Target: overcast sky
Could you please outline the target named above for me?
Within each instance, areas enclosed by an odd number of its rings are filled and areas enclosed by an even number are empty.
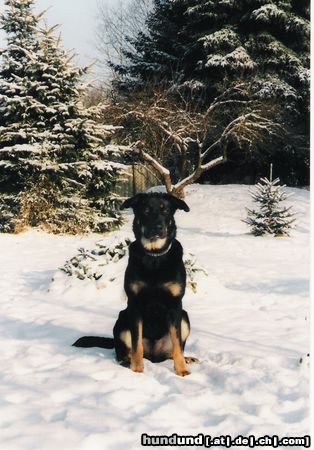
[[[97,5],[100,1],[104,4],[113,5],[116,0],[36,0],[36,10],[41,11],[49,8],[45,15],[49,25],[60,24],[60,28],[62,37],[62,41],[65,47],[69,49],[74,49],[78,54],[77,62],[82,65],[91,63],[95,59],[97,55],[94,48],[95,32],[97,25]],[[2,13],[4,6],[4,0],[0,0],[0,10]],[[3,33],[0,37],[0,47],[3,46]]]

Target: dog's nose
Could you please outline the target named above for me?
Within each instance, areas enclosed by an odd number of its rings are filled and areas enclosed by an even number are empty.
[[[154,232],[155,234],[160,236],[161,235],[163,234],[164,228],[162,224],[156,224],[154,228]]]
[[[160,237],[163,233],[163,231],[164,229],[162,224],[156,224],[152,230],[152,237]]]

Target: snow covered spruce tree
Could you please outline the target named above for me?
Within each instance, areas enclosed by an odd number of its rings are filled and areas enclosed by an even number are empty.
[[[42,29],[41,49],[38,62],[38,76],[41,86],[41,101],[47,105],[45,121],[46,126],[49,130],[49,138],[50,150],[54,163],[50,170],[50,185],[53,184],[55,196],[52,222],[57,225],[61,224],[66,231],[85,230],[106,231],[119,222],[119,217],[115,208],[115,201],[110,192],[116,180],[121,165],[109,160],[112,147],[107,146],[116,127],[101,124],[100,118],[104,108],[101,104],[88,108],[84,106],[83,97],[87,87],[82,81],[82,76],[87,74],[88,68],[78,68],[69,63],[73,57],[60,46],[60,38],[54,35],[54,29]]]
[[[35,31],[39,18],[34,15],[31,8],[33,4],[33,0],[23,1],[6,1],[7,10],[5,14],[1,16],[1,26],[7,34],[7,46],[1,50],[0,85],[0,229],[6,231],[13,231],[15,218],[20,212],[19,194],[23,190],[28,177],[34,176],[35,165],[40,163],[40,153],[46,153],[46,147],[43,143],[45,139],[45,130],[37,127],[42,111],[42,107],[33,94],[26,89],[25,80],[34,78],[33,66],[39,47],[38,37]]]
[[[218,0],[154,0],[154,7],[147,21],[147,30],[140,33],[132,40],[134,51],[128,51],[126,55],[128,63],[123,66],[116,65],[116,71],[126,77],[126,82],[133,83],[154,80],[161,83],[167,82],[171,84],[175,81],[183,87],[185,82],[188,85],[199,85],[216,96],[212,84],[219,90],[220,80],[225,77],[239,79],[248,74],[254,74],[266,76],[264,87],[268,86],[268,92],[273,84],[277,89],[288,90],[287,95],[296,95],[296,90],[304,96],[308,96],[309,54],[309,34],[310,30],[309,17],[309,0],[283,0],[279,2],[274,0],[227,0],[222,2]]]
[[[188,37],[185,39],[184,27],[186,23],[186,19],[184,15],[186,11],[186,1],[153,0],[152,12],[148,16],[146,21],[147,29],[139,32],[137,36],[127,36],[128,44],[122,52],[127,62],[118,64],[113,61],[111,63],[117,74],[122,75],[121,85],[129,89],[142,87],[146,82],[150,83],[154,81],[159,84],[165,81],[173,83],[173,81],[180,82],[182,79],[184,68],[188,65],[192,52],[187,50],[191,43]]]
[[[307,184],[309,180],[309,96],[309,0],[283,0],[279,2],[271,0],[154,0],[154,8],[147,21],[147,30],[131,41],[135,50],[126,52],[127,63],[123,65],[115,65],[116,71],[120,76],[119,86],[123,89],[139,89],[150,84],[169,88],[178,91],[189,99],[196,100],[207,107],[210,102],[233,84],[245,83],[255,97],[263,102],[272,101],[281,106],[276,118],[286,127],[287,133],[280,143],[273,141],[271,159],[276,163],[282,177],[290,183],[300,183]],[[265,147],[265,166],[269,164],[268,149]]]
[[[280,182],[279,178],[272,180],[272,174],[269,179],[263,177],[251,193],[254,202],[258,203],[259,209],[257,210],[253,210],[247,209],[248,215],[247,219],[243,221],[248,224],[255,236],[260,236],[266,234],[271,234],[277,236],[281,236],[288,235],[293,223],[295,222],[294,215],[291,211],[292,207],[285,206],[281,206],[281,202],[286,201],[289,197],[284,190],[285,186],[280,186]]]
[[[7,46],[1,51],[2,59],[0,74],[0,108],[2,113],[0,119],[0,231],[17,231],[26,226],[43,226],[52,232],[70,232],[91,230],[100,231],[106,230],[119,220],[113,204],[110,200],[110,190],[116,178],[118,166],[108,161],[106,145],[115,127],[100,125],[97,121],[97,117],[101,112],[101,108],[85,109],[82,102],[84,87],[81,78],[88,70],[75,67],[71,64],[71,57],[61,47],[60,40],[52,34],[54,30],[39,30],[39,16],[33,15],[33,0],[11,0],[6,2],[7,10],[1,18],[2,27],[7,34]]]

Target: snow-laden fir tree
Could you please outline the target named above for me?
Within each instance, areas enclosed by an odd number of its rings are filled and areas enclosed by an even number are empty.
[[[110,192],[118,174],[120,165],[108,160],[113,158],[108,152],[113,148],[107,146],[115,129],[112,125],[103,125],[100,119],[103,112],[103,105],[86,108],[83,103],[83,96],[87,87],[82,81],[82,76],[87,74],[88,68],[78,68],[71,64],[72,56],[61,47],[60,38],[54,34],[54,29],[42,29],[41,48],[38,61],[38,79],[41,85],[41,102],[47,105],[45,124],[49,131],[50,154],[54,163],[50,168],[50,179],[54,186],[55,196],[53,214],[53,220],[56,224],[63,223],[63,227],[69,231],[77,229],[82,230],[106,231],[113,225],[118,223],[119,217],[115,209],[115,204]]]
[[[33,14],[33,0],[8,0],[6,12],[1,18],[2,28],[7,32],[7,45],[1,52],[2,59],[0,77],[0,231],[16,231],[26,226],[44,226],[51,231],[60,232],[83,231],[87,230],[104,231],[119,220],[110,200],[110,190],[116,178],[118,166],[107,161],[107,144],[114,129],[110,126],[100,125],[97,120],[102,108],[85,109],[81,100],[85,87],[81,80],[87,69],[78,68],[72,65],[70,55],[62,49],[59,38],[53,35],[54,30],[39,30],[39,17]]]
[[[139,87],[147,82],[154,81],[158,83],[181,82],[189,63],[193,47],[191,40],[185,36],[184,28],[186,23],[186,19],[184,15],[186,11],[186,5],[184,1],[179,1],[153,0],[152,12],[148,15],[147,22],[147,28],[142,31],[135,37],[129,37],[128,40],[130,44],[123,52],[127,62],[124,64],[116,64],[112,62],[113,67],[117,73],[125,77],[122,81],[122,85],[130,88]],[[187,50],[191,47],[191,51]]]
[[[41,152],[45,153],[46,147],[37,146],[38,141],[42,144],[45,138],[45,132],[38,129],[37,124],[40,114],[39,110],[41,106],[33,95],[26,89],[25,80],[33,76],[32,62],[35,61],[39,46],[38,36],[36,30],[39,18],[32,12],[33,0],[15,1],[5,1],[7,8],[5,14],[0,16],[1,26],[7,35],[7,44],[5,48],[0,50],[1,61],[0,72],[0,228],[6,231],[12,230],[11,223],[19,210],[19,201],[18,196],[24,186],[27,175],[32,176],[34,162],[38,161]]]
[[[204,89],[216,95],[221,80],[225,77],[239,79],[246,75],[263,75],[265,94],[271,95],[271,89],[280,90],[282,94],[290,95],[294,98],[308,95],[310,14],[309,7],[309,0],[283,0],[279,2],[274,0],[154,0],[154,7],[147,21],[147,29],[142,32],[133,40],[134,50],[127,53],[128,63],[123,66],[116,65],[116,71],[130,78],[129,84],[154,80],[163,83],[178,83],[183,87],[185,83],[192,86],[202,85]]]
[[[136,39],[131,40],[134,50],[126,52],[127,64],[114,66],[121,79],[118,84],[124,89],[141,89],[143,85],[165,86],[202,103],[206,109],[211,101],[233,85],[244,83],[261,102],[271,102],[280,106],[280,112],[276,114],[276,119],[286,128],[286,133],[281,142],[272,141],[270,148],[264,148],[265,165],[273,160],[281,170],[280,176],[290,183],[309,184],[309,64],[310,4],[309,0],[207,0],[154,0],[154,7],[147,21],[147,29],[140,33]],[[239,89],[239,98],[241,101],[241,89]]]
[[[258,210],[254,210],[247,209],[248,215],[247,219],[243,221],[248,224],[255,236],[260,236],[265,234],[269,234],[277,236],[288,236],[291,228],[295,221],[291,206],[283,206],[282,203],[286,201],[290,196],[285,191],[285,186],[281,186],[279,178],[272,180],[272,174],[269,179],[267,178],[262,178],[259,183],[256,183],[255,190],[251,192],[251,196],[254,202],[258,204]]]

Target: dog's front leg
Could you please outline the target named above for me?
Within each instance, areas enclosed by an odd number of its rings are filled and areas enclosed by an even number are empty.
[[[142,320],[138,315],[132,320],[131,333],[131,339],[132,343],[131,354],[131,361],[130,368],[135,372],[143,372],[144,368],[143,361],[143,324]]]
[[[191,373],[187,370],[186,363],[183,352],[182,344],[181,327],[181,317],[177,314],[175,314],[171,321],[169,331],[172,344],[172,356],[174,363],[174,368],[177,375],[181,376],[185,376]]]

